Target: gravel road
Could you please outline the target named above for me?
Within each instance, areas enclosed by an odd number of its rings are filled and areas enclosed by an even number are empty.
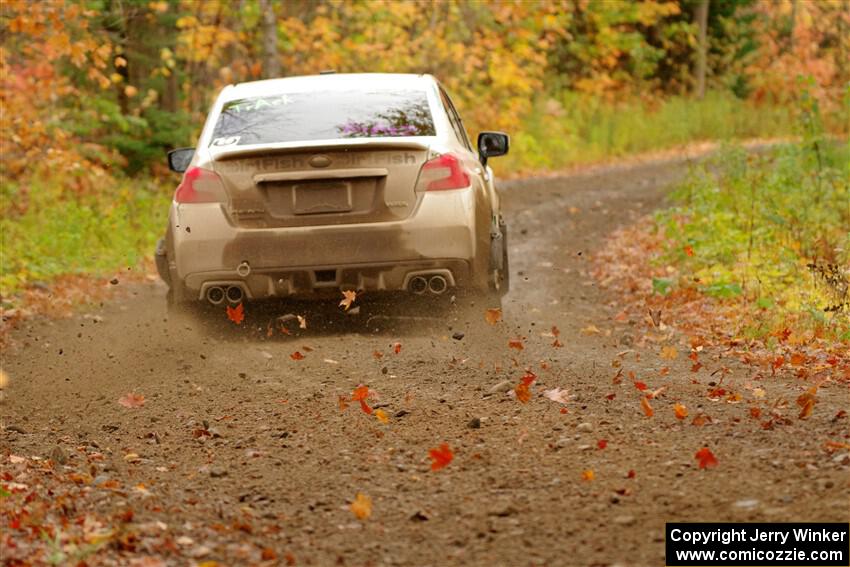
[[[512,289],[504,301],[503,320],[495,326],[485,323],[484,307],[467,303],[431,317],[370,317],[368,295],[357,317],[315,312],[308,306],[281,306],[278,311],[306,316],[308,329],[266,337],[264,315],[247,314],[263,330],[236,328],[221,313],[219,318],[189,319],[167,315],[162,284],[118,285],[114,300],[64,320],[37,319],[18,331],[2,362],[12,381],[1,404],[0,456],[6,477],[31,486],[47,481],[29,477],[8,455],[53,458],[60,470],[84,472],[79,503],[64,512],[70,520],[85,512],[107,519],[132,508],[121,532],[135,534],[132,546],[105,543],[88,557],[89,564],[192,564],[209,560],[227,564],[368,565],[663,565],[665,521],[850,521],[850,452],[825,453],[826,440],[846,441],[848,420],[833,418],[849,405],[846,387],[822,388],[811,419],[797,420],[794,401],[804,387],[787,378],[751,383],[751,370],[715,351],[701,355],[706,369],[692,374],[685,345],[675,361],[659,358],[660,345],[641,342],[639,324],[615,321],[617,298],[599,289],[589,275],[591,258],[609,233],[662,205],[667,186],[688,170],[682,159],[597,169],[566,177],[503,183],[511,237]],[[769,399],[790,399],[789,423],[767,431],[747,415],[756,386]],[[705,392],[721,362],[733,369],[723,382],[744,393],[744,403],[711,402]],[[632,372],[652,390],[667,387],[653,402],[655,417],[645,416],[632,380],[612,381],[619,370]],[[387,414],[385,425],[354,402],[341,410],[339,396],[349,397],[360,383],[371,388],[370,406]],[[528,403],[520,403],[512,391],[528,367],[537,375]],[[447,467],[432,472],[428,452],[446,442],[455,456]],[[358,492],[372,499],[371,517],[360,521],[349,508]],[[694,454],[705,445],[717,456],[718,466],[700,470]],[[25,533],[3,530],[6,560],[25,552],[9,548],[9,537],[23,545]],[[143,407],[125,408],[117,400],[131,391],[145,396]],[[557,388],[568,391],[566,404],[551,400],[542,393]],[[675,402],[689,407],[690,418],[678,421],[672,410]],[[693,426],[691,419],[704,412],[712,422]],[[521,339],[523,350],[508,347],[512,339]],[[563,346],[554,347],[553,325]]]

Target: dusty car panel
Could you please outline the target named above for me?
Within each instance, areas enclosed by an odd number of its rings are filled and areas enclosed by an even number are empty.
[[[157,264],[175,302],[205,300],[215,304],[273,297],[318,297],[348,289],[439,295],[454,288],[490,292],[506,282],[505,233],[491,172],[469,142],[456,113],[433,76],[389,74],[301,77],[226,86],[213,108],[172,202],[166,237],[157,252]],[[346,108],[327,111],[327,116],[310,118],[322,109],[322,97]],[[358,94],[358,100],[345,99],[354,88]]]

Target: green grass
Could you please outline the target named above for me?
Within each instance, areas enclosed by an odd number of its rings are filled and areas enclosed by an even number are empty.
[[[105,275],[121,268],[138,266],[142,259],[152,255],[156,240],[165,231],[170,191],[150,179],[105,179],[110,183],[95,195],[79,196],[72,193],[57,180],[32,182],[27,188],[27,208],[22,214],[11,207],[22,189],[18,187],[4,191],[3,215],[0,224],[2,247],[0,255],[0,295],[5,299],[35,282],[49,282],[58,276],[69,274],[86,274]]]
[[[780,137],[794,135],[794,112],[787,107],[753,104],[728,94],[710,93],[702,100],[685,97],[675,97],[652,104],[639,101],[615,104],[579,96],[574,93],[565,93],[559,101],[549,98],[538,100],[521,131],[512,133],[512,146],[510,155],[493,161],[499,172],[510,173],[563,169],[576,164],[602,161],[616,157],[675,147],[698,141],[718,141],[735,139]]]
[[[705,294],[727,299],[736,298],[742,303],[741,320],[759,311],[759,329],[750,329],[750,335],[759,335],[794,321],[798,328],[821,329],[839,338],[850,339],[847,284],[850,261],[850,146],[815,137],[776,148],[765,155],[751,155],[739,147],[726,148],[707,164],[696,168],[687,180],[672,195],[677,205],[656,215],[656,224],[664,231],[667,248],[660,262],[678,267],[678,285],[695,286]],[[825,309],[842,305],[843,309],[834,312]]]

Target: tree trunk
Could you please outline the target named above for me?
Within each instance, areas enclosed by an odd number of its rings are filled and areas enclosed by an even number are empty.
[[[796,24],[797,14],[797,0],[791,0],[791,10],[789,26],[788,45],[788,50],[793,52],[794,46],[794,36]]]
[[[707,30],[709,7],[710,0],[700,0],[696,12],[696,17],[698,28],[698,47],[696,75],[696,94],[698,99],[703,99],[705,95],[705,89],[707,66]]]
[[[262,19],[263,47],[264,52],[263,71],[264,78],[276,78],[280,76],[280,64],[278,56],[277,43],[277,23],[272,0],[259,0]]]

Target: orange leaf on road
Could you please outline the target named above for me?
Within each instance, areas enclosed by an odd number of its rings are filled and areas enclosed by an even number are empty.
[[[301,360],[305,358],[305,356],[298,351],[293,352],[290,356],[291,359],[296,361]]]
[[[392,349],[395,354],[399,354],[402,348],[402,344],[400,342],[396,342],[392,344]]]
[[[695,454],[695,458],[699,461],[699,469],[709,468],[717,466],[718,461],[713,453],[706,447],[704,447]]]
[[[234,323],[238,325],[242,323],[244,319],[244,308],[242,303],[239,303],[235,308],[227,305],[226,310],[227,318]]]
[[[524,346],[521,339],[511,339],[508,343],[509,348],[512,348],[521,351],[524,349]]]
[[[680,420],[684,420],[688,416],[688,412],[687,408],[683,405],[676,403],[674,406],[674,413],[676,418]]]
[[[432,461],[431,466],[431,471],[436,471],[441,469],[448,465],[453,459],[454,455],[452,451],[446,443],[442,443],[439,448],[429,450],[429,456]]]
[[[496,325],[502,318],[502,310],[499,308],[488,308],[485,313],[485,320],[491,325]]]
[[[389,418],[385,412],[381,409],[378,409],[374,411],[375,418],[376,417],[381,423],[385,424],[389,423]]]
[[[640,403],[642,409],[647,417],[653,417],[654,413],[652,406],[651,406],[647,397],[642,397]]]
[[[589,482],[594,480],[595,478],[595,474],[593,470],[592,469],[588,469],[582,472],[582,479]]]
[[[372,511],[372,501],[370,497],[358,492],[353,502],[351,503],[350,508],[353,514],[360,520],[368,519],[371,515]]]
[[[522,403],[527,403],[530,399],[531,395],[529,385],[524,383],[519,383],[515,388],[515,394],[517,399]]]

